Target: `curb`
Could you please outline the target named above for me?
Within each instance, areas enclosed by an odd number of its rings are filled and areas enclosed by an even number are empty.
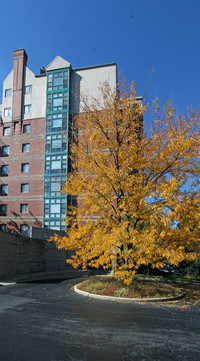
[[[16,284],[16,282],[0,282],[0,286],[8,286]]]
[[[173,301],[181,299],[185,296],[185,293],[183,293],[177,296],[172,297],[158,298],[129,298],[121,297],[107,296],[89,293],[78,289],[78,287],[81,283],[78,284],[74,286],[74,291],[78,294],[82,295],[83,296],[99,299],[104,300],[117,301],[134,303],[139,302],[160,302]]]

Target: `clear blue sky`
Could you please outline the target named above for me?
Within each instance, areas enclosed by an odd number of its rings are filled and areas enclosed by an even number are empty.
[[[173,100],[178,112],[184,112],[187,105],[199,106],[200,100],[200,0],[195,0],[58,0],[11,0],[1,2],[1,39],[0,78],[1,84],[13,67],[13,57],[12,50],[24,47],[28,55],[28,67],[37,75],[41,66],[45,66],[55,57],[59,55],[71,63],[73,68],[115,62],[118,66],[118,71],[122,70],[128,81],[136,80],[138,95],[143,96],[147,85],[151,78],[151,83],[147,94],[150,102],[157,95],[162,105],[169,99]],[[2,87],[0,88],[0,96],[2,96]]]

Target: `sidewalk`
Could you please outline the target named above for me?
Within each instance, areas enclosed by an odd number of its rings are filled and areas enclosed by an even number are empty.
[[[71,271],[56,272],[28,274],[20,276],[16,278],[6,277],[1,280],[0,281],[0,286],[4,286],[11,285],[17,283],[35,282],[39,281],[54,280],[64,280],[83,277],[87,277],[93,275],[104,275],[108,273],[108,271],[98,270],[89,270],[85,271],[81,270],[69,270]]]

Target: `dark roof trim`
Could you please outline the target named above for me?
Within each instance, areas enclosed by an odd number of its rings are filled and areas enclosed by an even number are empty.
[[[80,68],[73,69],[73,71],[85,70],[97,68],[104,67],[113,66],[117,66],[117,64],[115,63],[110,63],[106,64],[102,64],[100,65],[91,66]]]
[[[46,73],[43,74],[35,75],[36,78],[38,78],[46,76]]]

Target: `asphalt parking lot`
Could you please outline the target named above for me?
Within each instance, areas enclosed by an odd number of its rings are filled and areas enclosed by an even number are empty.
[[[164,303],[125,303],[92,299],[74,293],[73,286],[81,280],[74,280],[18,284],[0,287],[0,361],[68,361],[108,361],[112,360],[133,361],[200,361],[200,296],[199,285],[193,286],[185,285],[186,296],[183,300]]]

